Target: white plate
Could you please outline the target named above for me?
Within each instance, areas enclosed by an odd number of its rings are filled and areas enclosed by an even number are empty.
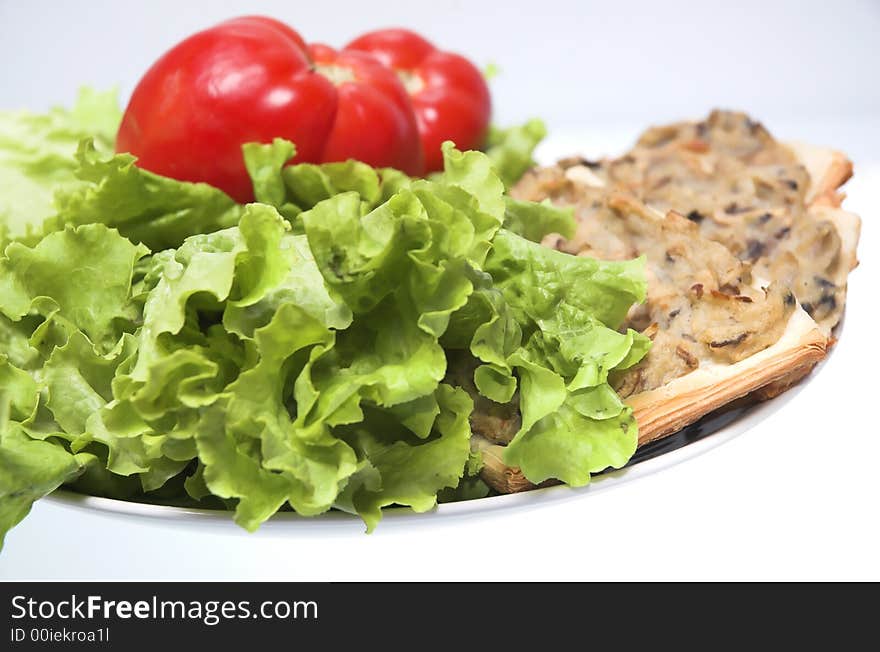
[[[878,500],[876,462],[880,457],[880,442],[864,408],[876,402],[876,324],[880,322],[875,293],[880,251],[876,222],[866,218],[860,250],[862,265],[851,277],[846,332],[829,357],[804,383],[770,402],[757,406],[722,430],[688,446],[596,480],[591,487],[574,490],[560,487],[439,507],[435,512],[417,515],[393,509],[372,535],[365,537],[363,524],[353,517],[330,515],[309,520],[282,513],[252,535],[232,523],[230,515],[116,502],[61,493],[38,502],[29,516],[8,534],[0,559],[0,579],[229,580],[520,580],[880,579],[880,530],[874,517]],[[880,212],[880,167],[863,160],[847,190],[849,207],[867,218]],[[598,145],[604,131],[583,142],[585,152],[618,151],[635,135],[635,129],[622,134],[618,144]],[[856,143],[828,137],[847,151]],[[815,132],[812,128],[790,129],[791,134]]]
[[[407,508],[386,509],[384,519],[421,521],[425,519],[458,518],[473,514],[535,506],[579,498],[667,469],[712,449],[747,431],[789,403],[809,381],[812,374],[797,386],[772,400],[747,408],[732,422],[714,432],[681,447],[622,469],[608,472],[594,478],[590,485],[580,488],[553,486],[514,494],[493,496],[480,499],[442,504],[429,513],[418,514]],[[88,496],[60,489],[43,500],[80,510],[98,510],[108,514],[163,520],[179,526],[198,528],[239,528],[231,521],[232,513],[225,511],[164,506]],[[359,517],[336,511],[308,519],[291,512],[280,512],[260,527],[276,534],[282,532],[299,533],[305,531],[362,531],[363,527]],[[820,374],[824,359],[813,372]]]

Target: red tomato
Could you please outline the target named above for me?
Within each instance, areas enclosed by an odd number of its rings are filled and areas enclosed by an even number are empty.
[[[325,140],[322,161],[335,161],[353,158],[377,167],[391,166],[413,175],[421,175],[423,171],[422,150],[413,110],[406,91],[395,75],[369,55],[357,52],[339,52],[324,44],[311,44],[309,50],[317,71],[337,83],[338,105],[333,128]]]
[[[296,162],[324,162],[356,158],[374,166],[392,166],[414,175],[422,173],[422,152],[415,119],[405,90],[394,73],[364,54],[335,52],[317,45],[313,50],[317,59],[314,63],[302,37],[290,27],[272,19],[252,16],[234,19],[188,37],[161,57],[146,73],[134,91],[117,136],[116,150],[136,154],[139,167],[181,180],[206,182],[224,190],[240,203],[253,200],[252,186],[243,162],[241,145],[248,142],[269,142],[277,136],[293,141],[297,147]]]
[[[368,52],[398,73],[410,94],[416,116],[424,150],[426,172],[443,169],[441,145],[444,140],[453,140],[460,149],[480,149],[484,144],[491,115],[491,99],[484,75],[467,59],[456,54],[439,50],[427,40],[412,31],[401,29],[386,29],[365,34],[348,44],[344,50]]]

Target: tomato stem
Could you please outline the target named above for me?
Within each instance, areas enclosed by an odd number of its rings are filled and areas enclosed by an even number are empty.
[[[425,86],[424,80],[416,73],[410,71],[400,70],[396,70],[398,76],[408,93],[412,96],[417,94],[423,90]]]
[[[334,85],[338,86],[344,83],[355,81],[356,77],[354,71],[350,68],[334,65],[318,64],[314,67],[317,72],[331,81]]]

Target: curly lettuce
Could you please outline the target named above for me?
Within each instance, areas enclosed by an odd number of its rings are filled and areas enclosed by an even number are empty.
[[[26,111],[0,111],[0,246],[12,239],[34,239],[42,235],[42,222],[55,213],[53,201],[56,190],[76,181],[77,163],[73,156],[81,140],[92,139],[96,151],[103,155],[112,154],[121,114],[115,91],[99,92],[84,88],[71,109],[57,107],[44,114],[37,114]]]
[[[504,190],[531,162],[531,151],[544,130],[538,122],[496,136],[488,153],[459,151],[444,144],[445,171],[426,180],[356,162],[288,165],[296,148],[283,140],[243,147],[257,201],[242,207],[212,186],[179,182],[140,170],[130,155],[111,153],[107,140],[117,120],[97,96],[85,96],[83,107],[44,119],[0,117],[29,135],[0,138],[0,177],[10,168],[42,192],[38,208],[19,202],[0,219],[8,239],[0,258],[0,537],[25,516],[33,501],[66,483],[81,491],[117,498],[227,508],[242,527],[252,531],[281,509],[312,517],[334,508],[360,515],[371,530],[387,506],[402,505],[426,512],[440,501],[484,496],[479,453],[471,449],[474,402],[497,403],[520,411],[522,424],[504,456],[535,483],[554,477],[573,485],[587,484],[592,473],[626,464],[638,441],[633,415],[607,383],[609,373],[637,363],[650,345],[639,333],[619,331],[625,312],[645,295],[644,261],[602,262],[552,251],[537,244],[547,233],[572,233],[572,211],[510,199]],[[39,158],[38,137],[48,137],[45,158]]]

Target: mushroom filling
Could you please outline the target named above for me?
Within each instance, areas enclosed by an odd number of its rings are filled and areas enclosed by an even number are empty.
[[[587,169],[608,187],[631,194],[662,213],[673,209],[697,225],[702,236],[726,246],[739,259],[752,265],[757,277],[777,280],[791,287],[804,308],[817,321],[833,325],[840,319],[845,299],[846,268],[840,257],[841,242],[833,224],[807,207],[806,197],[810,184],[809,174],[790,149],[775,140],[763,126],[742,113],[715,110],[702,122],[687,122],[648,129],[625,156],[590,163]],[[580,164],[570,159],[561,163],[561,167]]]
[[[549,244],[570,253],[604,259],[626,259],[644,255],[647,260],[648,294],[646,302],[630,311],[626,326],[642,331],[653,340],[653,347],[644,360],[615,380],[616,389],[624,397],[659,387],[707,363],[730,364],[746,358],[776,342],[782,334],[795,305],[793,294],[782,284],[772,282],[767,289],[755,289],[750,268],[722,245],[703,237],[694,221],[673,211],[664,216],[631,196],[579,183],[570,179],[561,167],[552,167],[534,171],[515,189],[515,193],[532,198],[545,198],[576,207],[578,230],[571,240],[551,236]]]

